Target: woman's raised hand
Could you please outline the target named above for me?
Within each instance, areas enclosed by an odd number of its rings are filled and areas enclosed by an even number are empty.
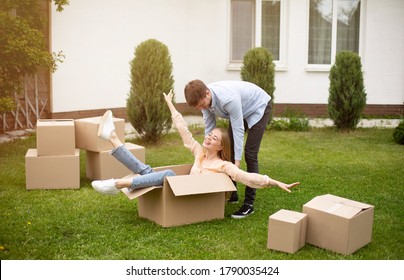
[[[173,95],[172,90],[169,90],[171,91],[167,94],[163,92],[164,97],[167,103],[172,103]]]

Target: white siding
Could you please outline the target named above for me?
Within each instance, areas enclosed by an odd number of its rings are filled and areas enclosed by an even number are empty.
[[[198,78],[208,82],[226,79],[240,79],[239,71],[226,70],[228,56],[229,0],[147,0],[142,1],[124,0],[119,1],[105,0],[70,0],[70,5],[61,13],[56,12],[52,5],[51,36],[52,50],[56,52],[62,50],[66,57],[64,62],[53,75],[52,86],[52,112],[59,112],[98,109],[110,107],[125,107],[130,85],[130,69],[129,62],[133,59],[135,47],[141,42],[151,38],[157,39],[168,46],[172,58],[177,102],[184,102],[183,87],[189,80]],[[367,104],[403,104],[404,97],[404,0],[367,0],[364,6],[365,12],[362,62],[364,66],[366,89],[368,96]],[[287,13],[286,70],[277,72],[275,98],[276,103],[303,103],[326,104],[328,97],[328,72],[306,72],[307,50],[308,0],[289,0]]]

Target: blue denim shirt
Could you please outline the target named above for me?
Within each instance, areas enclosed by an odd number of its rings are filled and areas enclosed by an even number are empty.
[[[216,117],[224,118],[230,120],[232,126],[234,141],[234,148],[235,160],[241,160],[244,140],[244,120],[246,121],[249,128],[250,128],[262,118],[266,107],[271,98],[265,91],[253,83],[242,81],[221,81],[213,83],[207,85],[212,95],[212,103],[209,109],[202,110],[202,112],[205,124],[205,134],[208,134],[212,129],[216,127]]]

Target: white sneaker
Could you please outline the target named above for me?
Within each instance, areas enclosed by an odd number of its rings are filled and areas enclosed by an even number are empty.
[[[121,191],[115,187],[115,181],[114,179],[110,179],[108,180],[98,180],[94,181],[91,183],[94,189],[101,193],[109,195],[116,195]]]
[[[102,117],[100,122],[98,131],[97,135],[103,139],[108,141],[110,138],[111,133],[115,130],[115,127],[113,121],[113,116],[111,111],[109,110],[107,111],[106,111]]]

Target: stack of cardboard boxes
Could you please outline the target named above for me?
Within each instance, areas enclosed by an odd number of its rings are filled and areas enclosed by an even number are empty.
[[[370,205],[329,194],[317,196],[303,205],[302,213],[282,209],[269,217],[268,230],[268,237],[267,248],[290,253],[294,253],[304,246],[306,242],[315,246],[339,253],[347,255],[351,254],[367,244],[371,242],[374,211],[374,206]]]
[[[97,135],[99,124],[101,117],[96,117],[92,118],[84,118],[75,120],[69,119],[41,119],[37,121],[37,148],[28,150],[25,157],[26,175],[26,187],[28,190],[35,189],[76,189],[80,188],[80,149],[86,150],[86,177],[92,180],[101,179],[120,178],[128,175],[130,171],[110,154],[113,147],[111,143],[98,137]],[[130,143],[125,143],[127,149],[140,160],[145,162],[145,148],[141,146]],[[118,137],[124,143],[125,139],[125,119],[113,118],[114,123]]]
[[[80,188],[80,164],[79,149],[75,149],[75,132],[73,120],[53,120],[37,120],[37,148],[28,150],[25,156],[26,176],[26,187],[28,190],[33,189],[76,189]]]

